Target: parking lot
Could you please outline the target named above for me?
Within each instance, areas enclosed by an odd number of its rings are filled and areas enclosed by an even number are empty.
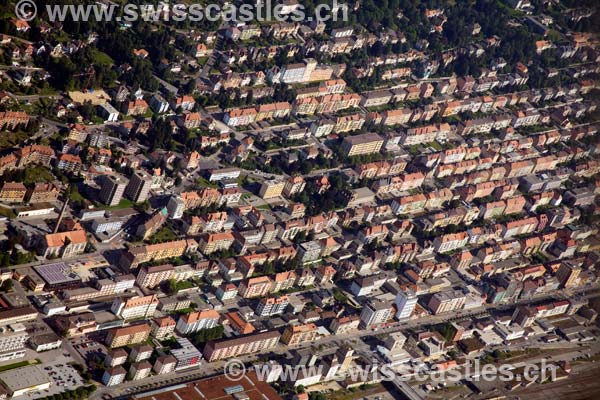
[[[65,387],[69,390],[74,389],[85,384],[83,380],[76,370],[71,366],[67,364],[56,363],[54,364],[50,364],[44,367],[44,369],[49,375],[57,386]]]
[[[61,357],[55,361],[42,364],[40,366],[44,372],[48,374],[52,382],[52,383],[49,389],[33,392],[13,398],[16,400],[32,400],[46,397],[63,392],[76,389],[78,387],[86,385],[85,381],[81,377],[77,371],[70,365],[66,363],[68,359]]]
[[[92,358],[96,355],[102,356],[102,355],[107,353],[107,349],[101,344],[95,341],[87,339],[84,335],[83,337],[73,338],[69,339],[71,344],[76,351],[80,354],[83,359],[88,360]]]

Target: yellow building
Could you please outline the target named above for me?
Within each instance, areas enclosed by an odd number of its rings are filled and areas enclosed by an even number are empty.
[[[136,325],[132,325],[125,327],[112,329],[108,334],[106,338],[106,343],[108,347],[115,348],[145,342],[149,337],[151,330],[150,324],[145,323]]]
[[[290,326],[286,327],[280,340],[286,345],[291,346],[303,343],[310,342],[314,341],[317,337],[318,333],[317,328],[315,324],[309,323],[309,324]]]
[[[357,155],[378,153],[380,151],[383,144],[383,139],[375,133],[368,133],[359,135],[346,137],[343,141],[341,148],[347,156],[353,156]]]
[[[264,199],[269,199],[281,196],[285,187],[285,182],[278,180],[267,180],[260,186],[259,196]]]

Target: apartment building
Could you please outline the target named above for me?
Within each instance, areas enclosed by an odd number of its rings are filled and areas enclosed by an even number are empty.
[[[442,124],[432,125],[408,129],[405,133],[401,134],[399,142],[403,145],[409,146],[437,141],[445,141],[450,131],[450,125],[446,123]]]
[[[23,203],[24,199],[27,192],[27,189],[23,183],[17,182],[5,182],[0,189],[0,202],[7,203]]]
[[[281,196],[286,185],[286,181],[276,180],[265,180],[261,185],[259,192],[259,196],[265,200],[270,199]]]
[[[581,267],[575,265],[570,262],[562,262],[556,273],[557,278],[563,288],[569,288],[577,285],[578,278],[581,272]]]
[[[360,315],[360,326],[364,328],[368,328],[372,326],[381,324],[387,322],[391,318],[392,314],[392,308],[390,303],[377,299],[369,299],[364,306],[362,311]]]
[[[176,358],[171,355],[163,355],[158,357],[153,367],[153,371],[158,375],[170,373],[174,371],[176,366],[177,362]]]
[[[174,273],[174,269],[173,265],[169,264],[163,264],[165,265],[151,266],[141,267],[136,279],[136,282],[140,287],[145,288],[154,289],[162,283],[172,278]]]
[[[181,115],[177,117],[176,122],[178,126],[183,127],[189,130],[195,129],[200,127],[202,123],[202,119],[201,115],[197,112],[186,112]]]
[[[167,220],[167,212],[164,208],[154,212],[143,224],[138,225],[135,233],[136,237],[142,240],[146,240],[153,236],[157,232],[158,232]]]
[[[149,196],[152,183],[152,178],[146,171],[137,170],[132,175],[129,182],[126,187],[124,193],[126,197],[137,203],[145,201]]]
[[[198,245],[193,239],[188,239],[186,240],[180,240],[149,245],[142,245],[129,248],[129,250],[123,253],[119,262],[122,267],[134,269],[142,263],[178,257],[188,252],[197,251]]]
[[[204,358],[210,362],[239,356],[267,350],[274,348],[279,342],[281,335],[277,330],[272,331],[268,331],[246,335],[231,339],[223,339],[215,341],[209,341],[205,346],[203,352]]]
[[[280,314],[284,313],[286,309],[289,304],[289,300],[288,296],[284,296],[274,297],[270,297],[264,298],[260,300],[255,311],[256,315],[261,316],[271,316]]]
[[[336,318],[330,323],[329,330],[335,335],[341,335],[352,332],[358,329],[360,323],[360,319],[358,315],[352,315],[350,316]]]
[[[102,383],[106,386],[115,386],[120,384],[124,382],[127,374],[127,371],[121,366],[117,366],[110,368],[106,369],[102,377]]]
[[[108,351],[104,359],[104,365],[108,367],[114,367],[120,365],[126,364],[128,358],[128,354],[126,350],[121,348],[113,349]]]
[[[146,296],[138,296],[127,299],[119,297],[114,300],[111,306],[111,310],[115,315],[124,319],[147,318],[152,317],[158,305],[158,300],[156,295],[150,295]]]
[[[130,379],[134,381],[144,379],[149,376],[152,369],[152,364],[145,360],[144,361],[133,363],[130,367],[129,371],[129,375]]]
[[[244,298],[262,297],[268,294],[271,290],[272,284],[272,280],[267,276],[260,276],[262,277],[251,278],[244,280],[239,286],[239,294]]]
[[[132,362],[138,362],[149,359],[152,355],[154,348],[147,344],[141,344],[134,346],[131,349],[129,356],[129,360]]]
[[[20,126],[25,127],[29,122],[30,118],[28,114],[24,112],[7,111],[5,112],[0,112],[0,129],[12,130]]]
[[[36,183],[34,186],[27,190],[26,199],[29,203],[34,203],[53,202],[57,200],[60,190],[55,184],[51,183]]]
[[[395,317],[399,320],[402,320],[410,317],[414,310],[418,300],[418,298],[413,290],[403,290],[398,292],[395,299],[396,311]]]
[[[318,331],[316,325],[312,323],[300,325],[288,325],[285,329],[281,337],[281,342],[289,346],[292,346],[304,343],[315,341],[318,335]]]
[[[137,99],[133,101],[125,102],[123,106],[123,112],[128,116],[144,115],[147,112],[149,107],[147,102],[142,99]]]
[[[383,144],[383,139],[377,133],[366,133],[360,135],[345,137],[340,148],[347,157],[358,155],[379,153]]]
[[[155,318],[151,320],[151,335],[158,340],[163,340],[173,337],[176,325],[176,322],[173,318],[169,316],[164,316],[166,317]]]
[[[151,326],[147,323],[143,323],[139,324],[124,327],[111,329],[107,334],[105,342],[108,347],[114,348],[141,343],[146,341],[149,337],[151,330]]]
[[[70,154],[61,154],[58,158],[57,167],[62,170],[76,174],[80,172],[83,166],[81,158],[79,156]]]
[[[218,325],[220,318],[220,314],[216,311],[211,309],[203,311],[189,313],[180,316],[177,322],[176,329],[181,335],[186,335],[200,331],[200,330],[213,328]]]
[[[192,225],[198,224],[198,227],[195,227],[195,229],[189,228],[198,233],[199,231],[206,232],[218,232],[230,227],[228,223],[229,218],[227,212],[217,212],[204,215],[200,218],[194,219],[194,217],[191,218],[192,222]]]
[[[235,238],[232,232],[223,232],[219,233],[208,233],[201,235],[198,243],[198,247],[200,251],[204,254],[208,255],[223,250],[227,250],[231,247],[235,240]]]
[[[285,184],[284,188],[283,193],[286,197],[290,197],[295,195],[303,191],[306,185],[305,179],[301,176],[296,176],[288,178]]]
[[[248,125],[255,122],[257,114],[258,114],[256,108],[252,107],[248,107],[250,108],[234,109],[229,111],[225,113],[223,121],[226,124],[233,127],[242,126]]]
[[[180,197],[176,196],[171,196],[168,201],[167,206],[167,211],[170,218],[175,219],[180,219],[183,217],[186,207],[186,203],[184,199]]]
[[[102,181],[100,189],[99,198],[103,203],[109,206],[114,206],[119,204],[122,198],[124,193],[127,186],[127,181],[121,177],[113,176],[104,176]]]
[[[433,242],[434,250],[439,253],[444,253],[452,251],[464,247],[468,243],[469,239],[468,233],[465,231],[456,233],[443,235],[435,237]]]
[[[432,296],[427,305],[430,310],[435,314],[440,314],[445,312],[449,312],[459,310],[463,308],[465,304],[466,298],[463,292],[459,290],[453,290],[453,289],[436,293]]]

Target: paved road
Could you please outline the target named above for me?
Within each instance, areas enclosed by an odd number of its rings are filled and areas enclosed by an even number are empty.
[[[318,346],[358,339],[369,336],[400,331],[439,323],[450,320],[460,320],[476,316],[484,315],[492,311],[501,311],[513,308],[517,305],[556,299],[557,292],[551,295],[539,296],[508,305],[487,305],[465,312],[454,312],[455,317],[448,318],[448,314],[421,317],[417,319],[392,324],[386,327],[373,330],[360,330],[341,335],[328,335],[309,343],[293,347],[295,349],[300,349]],[[94,394],[90,399],[99,399],[103,395],[107,394],[125,399],[128,394],[137,393],[172,384],[192,381],[205,376],[222,373],[225,361],[202,364],[200,368],[182,372],[176,379],[173,374],[161,376],[154,376],[143,381],[125,383],[116,388],[109,388],[103,387]],[[291,348],[285,345],[281,344],[276,347],[263,352],[237,357],[242,362],[250,365],[260,356],[282,355],[288,352]],[[600,296],[597,289],[584,295],[588,298],[592,298]]]

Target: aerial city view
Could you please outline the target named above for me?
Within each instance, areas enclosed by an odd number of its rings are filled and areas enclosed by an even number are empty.
[[[599,0],[60,0],[1,0],[0,5],[0,400],[443,400],[448,399],[569,400],[600,399],[600,23]]]

